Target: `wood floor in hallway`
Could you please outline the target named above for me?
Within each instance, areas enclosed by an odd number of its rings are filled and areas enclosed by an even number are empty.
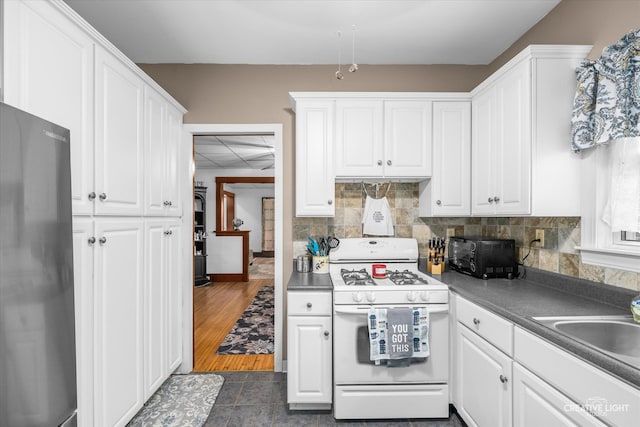
[[[273,286],[273,278],[260,279],[251,279],[247,282],[218,282],[208,286],[194,288],[194,372],[230,371],[274,371],[274,355],[217,355],[216,351],[222,341],[260,289],[264,286]]]

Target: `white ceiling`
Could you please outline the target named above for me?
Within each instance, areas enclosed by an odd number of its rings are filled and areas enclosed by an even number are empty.
[[[273,169],[275,160],[274,135],[199,135],[194,137],[195,164],[197,169],[247,169],[262,170]]]
[[[560,0],[64,0],[135,63],[293,64],[337,64],[339,53],[341,64],[358,63],[361,67],[366,64],[489,64],[558,4]],[[272,170],[274,163],[273,138],[268,136],[247,135],[196,137],[195,158],[197,168]]]
[[[136,63],[293,64],[337,64],[339,50],[343,64],[352,62],[352,37],[355,33],[355,62],[359,64],[488,64],[549,12],[561,0],[64,0],[75,10]]]

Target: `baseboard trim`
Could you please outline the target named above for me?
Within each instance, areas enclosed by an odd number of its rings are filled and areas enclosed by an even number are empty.
[[[264,257],[271,258],[275,256],[275,252],[273,251],[263,251],[261,252],[253,252],[253,256],[256,257]]]
[[[208,277],[211,282],[228,282],[239,281],[244,282],[248,281],[248,273],[246,277],[242,272],[237,274],[209,274]]]

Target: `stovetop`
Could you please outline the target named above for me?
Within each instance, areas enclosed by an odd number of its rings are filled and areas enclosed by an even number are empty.
[[[385,275],[373,277],[365,268],[358,269],[341,267],[339,274],[345,286],[388,286],[392,285],[399,286],[403,286],[424,285],[429,284],[428,278],[423,275],[419,272],[411,270],[407,268],[404,269],[386,270]]]
[[[448,287],[438,280],[419,271],[416,263],[386,264],[386,276],[382,278],[372,278],[372,264],[355,263],[353,264],[330,264],[330,276],[333,284],[335,304],[391,304],[414,303],[446,303],[448,299]]]

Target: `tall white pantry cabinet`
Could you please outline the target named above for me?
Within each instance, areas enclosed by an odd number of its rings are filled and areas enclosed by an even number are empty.
[[[70,129],[71,141],[72,193],[78,389],[78,421],[80,426],[123,426],[128,422],[162,383],[182,362],[182,272],[183,224],[180,188],[180,149],[183,108],[62,1],[4,1],[2,90],[4,102]]]

